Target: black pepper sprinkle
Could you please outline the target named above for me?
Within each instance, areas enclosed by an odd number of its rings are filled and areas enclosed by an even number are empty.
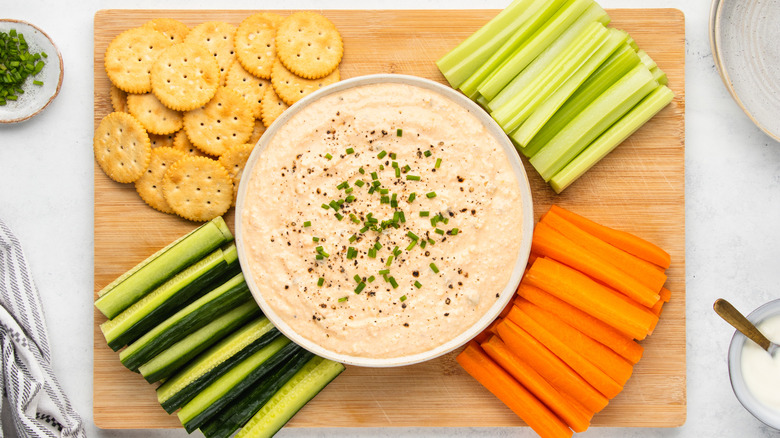
[[[444,313],[445,318],[446,317],[449,316],[449,313]]]
[[[447,305],[449,305],[451,302],[450,298],[446,298],[445,303]]]
[[[419,271],[415,271],[417,270],[413,271],[412,275],[416,278],[419,277]]]
[[[409,324],[408,323],[404,323],[403,326],[405,327],[409,327]]]

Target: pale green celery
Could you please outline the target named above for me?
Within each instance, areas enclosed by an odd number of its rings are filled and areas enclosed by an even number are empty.
[[[614,29],[609,29],[609,36],[606,42],[571,76],[547,99],[512,133],[515,140],[523,146],[527,145],[534,136],[566,101],[593,73],[607,58],[625,42],[628,33]]]
[[[559,194],[592,167],[671,102],[675,95],[667,86],[660,85],[630,111],[590,145],[572,161],[550,179],[550,186]]]
[[[579,88],[521,151],[527,157],[532,157],[576,116],[586,108],[589,104],[637,65],[641,62],[634,51],[629,45],[624,45],[608,58]],[[512,138],[514,133],[509,136]]]
[[[477,89],[484,79],[506,59],[516,48],[524,43],[540,27],[550,19],[550,17],[568,0],[536,0],[534,4],[529,7],[527,12],[532,14],[524,22],[511,36],[503,45],[492,53],[488,60],[478,67],[466,80],[462,82],[458,88],[469,98],[474,99],[477,95]]]
[[[668,79],[666,73],[661,70],[661,69],[657,67],[650,70],[656,80],[660,85],[667,85],[668,83]]]
[[[635,52],[640,50],[639,46],[637,44],[633,38],[629,36],[627,42],[629,45]]]
[[[494,68],[486,79],[479,85],[478,92],[489,100],[493,98],[519,73],[563,33],[593,4],[593,0],[569,0],[541,27],[523,44],[514,51],[498,68]]]
[[[453,88],[457,88],[502,45],[527,18],[529,6],[536,0],[515,0],[487,23],[436,62],[439,69]]]
[[[546,182],[548,181],[595,139],[604,132],[654,89],[658,86],[649,70],[641,63],[603,93],[569,123],[546,145],[536,154],[529,161]]]
[[[528,84],[532,80],[543,70],[584,31],[587,26],[593,22],[598,21],[606,26],[609,22],[609,18],[606,12],[599,5],[594,3],[558,38],[535,59],[491,100],[489,106],[492,111],[503,105],[516,94],[524,89]]]
[[[646,65],[648,69],[652,71],[652,69],[657,67],[657,66],[656,62],[643,50],[641,49],[637,51],[637,55],[638,55],[642,63]]]
[[[545,100],[551,95],[585,62],[590,58],[607,39],[609,32],[600,22],[594,22],[589,25],[581,37],[577,39],[564,51],[523,90],[516,95],[503,106],[496,109],[490,114],[506,132],[512,132]]]
[[[474,102],[481,106],[481,107],[487,111],[488,109],[489,102],[485,97],[481,95],[477,95],[475,99],[474,98]]]

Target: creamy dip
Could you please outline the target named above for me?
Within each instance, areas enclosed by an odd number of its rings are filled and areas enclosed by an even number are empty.
[[[753,394],[758,401],[774,411],[780,413],[780,353],[773,357],[755,343],[749,340],[744,343],[741,358],[741,365],[743,378],[749,391]],[[780,342],[780,315],[775,315],[764,320],[755,326],[772,342]]]
[[[251,274],[265,301],[279,317],[301,336],[335,353],[368,358],[391,358],[424,352],[450,341],[473,325],[494,304],[509,281],[520,250],[522,217],[520,185],[500,144],[473,114],[453,101],[433,91],[407,84],[387,83],[360,86],[331,94],[305,107],[280,128],[270,140],[250,172],[242,216],[243,240]]]

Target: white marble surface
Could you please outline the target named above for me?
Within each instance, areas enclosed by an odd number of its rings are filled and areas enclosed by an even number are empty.
[[[742,409],[730,390],[725,359],[732,330],[710,310],[716,297],[726,297],[746,312],[780,295],[780,157],[780,145],[755,128],[730,97],[716,72],[708,40],[709,0],[601,0],[603,7],[675,7],[685,12],[687,57],[686,154],[688,419],[684,427],[669,429],[591,428],[583,437],[760,437],[777,435]],[[223,8],[239,9],[290,8],[503,8],[509,0],[473,2],[466,0],[400,0],[393,2],[346,0],[331,1],[295,0],[282,3],[263,0],[190,0],[82,1],[4,0],[0,5],[0,16],[30,21],[45,30],[57,43],[64,58],[65,78],[60,95],[44,113],[24,124],[0,127],[0,216],[21,239],[43,299],[53,350],[54,367],[62,385],[83,417],[90,437],[185,437],[183,431],[106,431],[96,428],[92,420],[92,322],[93,260],[92,49],[93,14],[100,8]],[[430,436],[535,437],[528,428],[405,428],[401,429],[286,429],[278,436],[403,437]]]

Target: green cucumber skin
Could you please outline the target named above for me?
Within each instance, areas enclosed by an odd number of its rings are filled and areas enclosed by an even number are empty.
[[[234,432],[241,427],[259,411],[262,406],[312,358],[314,354],[302,348],[288,361],[280,366],[274,374],[263,380],[261,384],[248,391],[232,404],[221,411],[200,428],[201,432],[208,438],[227,438]]]
[[[281,348],[278,352],[251,372],[241,381],[228,391],[224,396],[205,408],[188,422],[183,425],[188,434],[199,428],[226,406],[231,403],[262,378],[271,372],[281,364],[285,363],[296,353],[303,348],[290,341],[290,343]]]
[[[139,367],[164,350],[199,328],[205,325],[213,318],[251,298],[251,294],[245,281],[241,282],[205,304],[182,316],[175,314],[166,321],[172,318],[179,319],[165,330],[141,346],[133,353],[129,353],[123,357],[120,353],[120,359],[123,365],[132,371],[137,371]],[[136,342],[145,341],[143,337]],[[132,343],[128,349],[136,344]],[[207,294],[200,298],[206,298]]]
[[[188,402],[213,381],[217,379],[229,371],[232,367],[266,346],[282,335],[275,327],[273,329],[248,345],[243,349],[219,365],[197,379],[183,389],[160,404],[168,414],[171,414]]]
[[[190,360],[206,349],[234,331],[248,320],[260,314],[260,309],[254,301],[251,300],[244,304],[248,306],[251,304],[253,310],[242,309],[241,312],[248,311],[249,313],[244,314],[233,320],[227,325],[209,334],[207,339],[188,352],[182,355],[176,359],[152,372],[145,374],[141,372],[147,382],[153,383],[169,377],[184,366]]]
[[[144,334],[173,314],[221,283],[228,279],[223,274],[228,271],[230,267],[227,262],[223,261],[217,266],[177,292],[171,298],[154,309],[124,332],[107,343],[109,347],[116,351],[138,339]]]

